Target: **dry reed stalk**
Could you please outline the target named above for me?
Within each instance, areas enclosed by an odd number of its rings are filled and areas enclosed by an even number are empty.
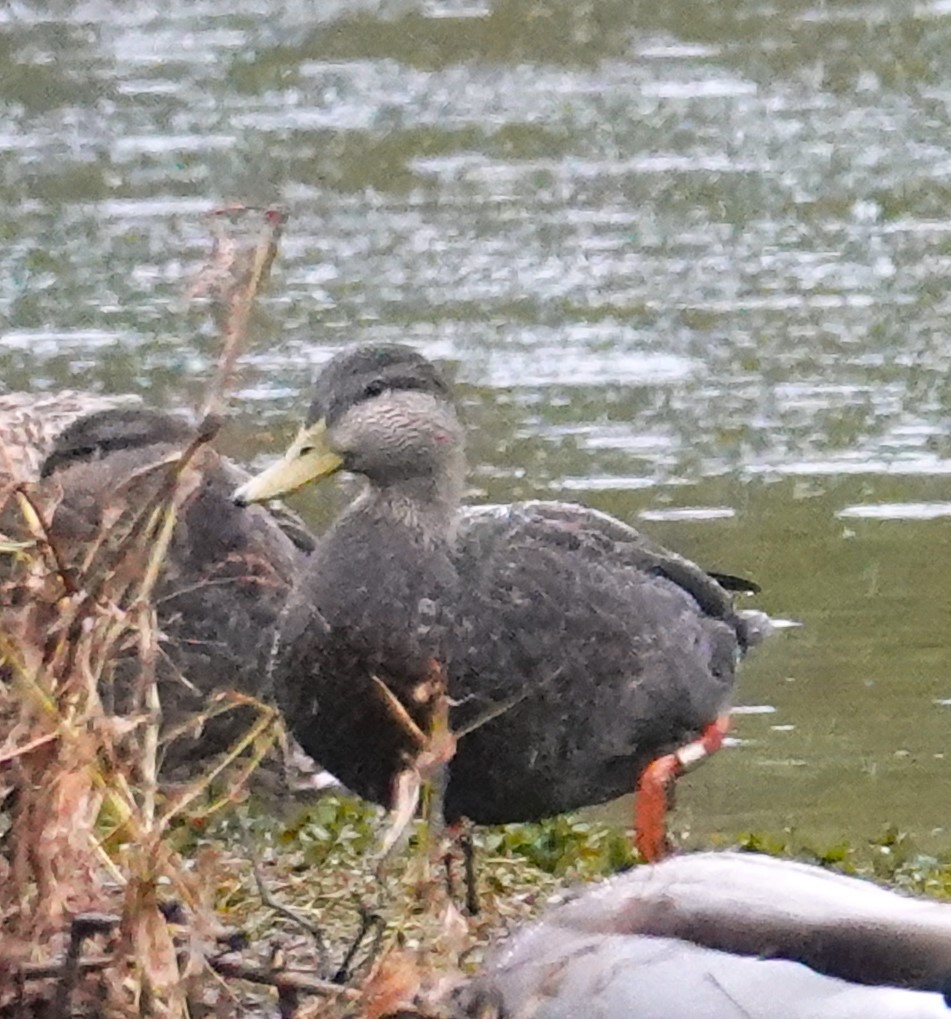
[[[128,890],[149,885],[149,878],[130,882],[131,869],[110,858],[99,841],[99,817],[105,805],[124,822],[147,862],[152,854],[162,859],[165,880],[181,886],[177,864],[164,849],[156,854],[154,810],[154,754],[157,738],[141,740],[139,760],[125,758],[117,742],[129,729],[143,726],[135,717],[111,716],[103,713],[99,686],[110,681],[110,668],[129,639],[140,638],[147,705],[158,705],[154,673],[149,671],[148,648],[156,638],[145,607],[156,572],[147,568],[133,591],[119,569],[117,591],[106,581],[99,588],[100,601],[89,598],[81,576],[69,590],[62,582],[64,558],[50,540],[38,544],[37,560],[25,578],[26,607],[18,614],[4,613],[3,652],[10,680],[4,692],[18,701],[19,715],[6,740],[16,767],[16,797],[11,828],[11,888],[20,893],[6,902],[6,926],[20,947],[62,951],[63,930],[70,915],[108,904],[126,886],[122,930],[131,945],[142,948],[140,988],[155,1015],[184,1015],[167,983],[176,952],[159,954],[151,901]],[[142,533],[155,561],[163,556],[180,492],[170,486],[168,504]],[[145,775],[144,794],[138,797],[132,790],[143,787],[131,776]],[[115,1004],[129,999],[129,979]],[[127,595],[131,597],[131,611],[120,608]],[[127,542],[129,555],[138,549]],[[49,572],[43,576],[43,559]]]
[[[416,745],[416,751],[394,783],[395,793],[388,826],[382,841],[380,855],[380,866],[408,839],[409,827],[419,804],[423,803],[423,830],[421,858],[428,861],[433,843],[444,831],[443,806],[447,767],[456,750],[456,740],[449,723],[449,706],[444,669],[433,659],[428,676],[412,692],[413,702],[430,708],[430,727],[428,735],[414,721],[410,712],[385,682],[376,676],[372,677],[375,687],[392,718]],[[424,877],[428,879],[428,863],[423,863]]]
[[[4,740],[3,756],[12,762],[16,798],[10,835],[11,890],[18,892],[16,900],[5,904],[16,911],[7,923],[18,938],[32,937],[41,942],[61,928],[67,914],[91,908],[101,892],[101,868],[88,851],[95,842],[95,822],[103,800],[92,779],[97,749],[94,735],[77,721],[90,697],[88,663],[88,634],[81,634],[66,655],[62,635],[76,604],[76,593],[67,589],[63,560],[51,543],[43,511],[23,493],[18,493],[25,523],[36,539],[36,558],[29,561],[26,571],[27,594],[34,596],[16,614],[5,612],[0,648],[8,676],[4,691],[15,719]],[[68,675],[57,675],[64,663],[68,663]],[[44,577],[44,559],[50,575]]]
[[[190,290],[191,297],[210,297],[223,341],[216,372],[206,392],[201,412],[202,417],[222,413],[225,397],[238,357],[245,347],[246,335],[255,299],[268,276],[276,255],[286,216],[282,211],[273,209],[263,210],[263,220],[258,230],[253,246],[241,245],[227,229],[229,223],[244,222],[246,218],[262,212],[245,206],[235,206],[215,211],[210,218],[214,244],[209,260]]]
[[[179,455],[135,473],[126,486],[156,470],[159,483],[146,503],[130,510],[118,491],[100,535],[71,558],[51,537],[49,522],[56,509],[56,486],[9,485],[0,495],[3,520],[16,517],[28,540],[0,540],[0,766],[13,794],[8,854],[0,862],[0,1012],[17,994],[15,981],[7,977],[36,962],[36,956],[65,958],[51,992],[37,984],[38,994],[52,994],[57,1016],[64,1019],[91,1004],[80,992],[88,974],[98,974],[101,1013],[183,1019],[188,1013],[185,978],[203,964],[203,947],[217,926],[205,905],[210,897],[165,839],[169,827],[224,768],[234,764],[246,748],[255,745],[258,760],[275,716],[269,707],[214,771],[194,782],[182,798],[163,806],[158,775],[160,704],[156,664],[160,646],[153,601],[180,507],[197,481],[190,461],[218,430],[207,414],[192,443]],[[240,257],[240,246],[215,254],[219,303],[224,309],[221,354],[204,402],[207,411],[218,408],[243,348],[254,301],[276,253],[284,214],[266,211],[250,259]],[[112,966],[84,967],[67,929],[69,916],[110,907],[120,910]],[[114,665],[133,646],[139,662],[132,710],[118,716],[102,709]],[[190,922],[184,955],[161,910],[162,899],[171,896],[188,910]],[[136,730],[135,753],[129,754],[128,733]],[[13,463],[9,451],[0,448],[0,460]],[[112,819],[103,838],[103,813]]]

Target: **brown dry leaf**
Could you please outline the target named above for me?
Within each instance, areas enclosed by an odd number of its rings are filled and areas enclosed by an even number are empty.
[[[451,1004],[453,993],[465,979],[457,963],[457,951],[445,953],[428,949],[416,951],[395,947],[383,957],[362,987],[361,1000],[361,1019],[384,1019],[404,1013],[411,1013],[421,1018],[439,1019],[451,1014]],[[442,921],[445,936],[456,942],[460,951],[464,946],[462,938],[469,940],[468,924],[456,913],[462,927],[447,912]]]
[[[413,1010],[416,997],[423,985],[423,974],[416,954],[403,949],[394,948],[383,957],[363,985],[361,1003],[363,1016],[367,1019],[379,1019],[405,1009]]]
[[[396,847],[406,842],[410,833],[410,825],[415,815],[420,800],[421,786],[420,776],[416,768],[408,768],[399,773],[394,782],[394,798],[388,818],[388,825],[381,844],[381,859],[386,860],[394,851]]]
[[[217,210],[208,217],[213,237],[213,248],[188,293],[188,298],[206,297],[223,340],[215,377],[207,388],[200,416],[222,413],[225,395],[240,353],[246,346],[249,322],[257,294],[268,278],[277,250],[286,215],[279,209],[258,209],[241,205],[235,205]]]
[[[463,955],[470,945],[472,938],[469,923],[452,900],[447,900],[439,924],[439,928],[436,938],[436,949],[447,958],[457,959]]]

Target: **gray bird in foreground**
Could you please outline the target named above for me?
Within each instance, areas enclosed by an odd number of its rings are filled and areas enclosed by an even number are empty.
[[[708,573],[608,515],[567,503],[533,502],[491,507],[460,507],[465,471],[463,433],[449,387],[433,364],[406,345],[381,345],[348,350],[331,359],[317,381],[304,426],[283,459],[236,490],[240,505],[268,499],[344,469],[364,477],[367,485],[319,544],[288,601],[273,663],[274,686],[290,727],[303,748],[359,795],[389,806],[397,780],[420,754],[436,711],[435,680],[444,676],[452,703],[451,730],[462,735],[449,766],[445,816],[489,823],[534,820],[623,795],[660,758],[659,781],[641,782],[638,810],[639,846],[648,858],[662,853],[666,781],[721,741],[739,656],[763,631],[735,609],[730,589],[744,583]],[[686,754],[678,748],[699,739]]]
[[[491,955],[481,973],[462,994],[462,1013],[482,1019],[500,1015],[508,1019],[900,1019],[946,1019],[951,1013],[942,997],[951,977],[951,905],[904,896],[861,880],[834,874],[817,867],[750,854],[702,852],[639,868],[580,893],[536,922],[519,929]]]

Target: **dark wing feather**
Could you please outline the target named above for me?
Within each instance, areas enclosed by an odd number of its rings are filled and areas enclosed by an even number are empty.
[[[755,594],[761,593],[761,587],[756,583],[745,578],[713,571],[709,571],[707,575],[727,590],[738,593]]]
[[[507,511],[511,518],[537,527],[542,522],[550,524],[552,537],[558,532],[573,536],[593,551],[597,549],[638,570],[666,577],[691,595],[706,613],[714,617],[727,619],[733,616],[733,603],[729,590],[756,592],[760,589],[751,582],[728,575],[707,572],[696,564],[653,541],[629,525],[608,514],[578,504],[550,501],[528,501],[508,506],[473,507],[466,510],[466,515],[474,518],[483,513],[494,514],[502,510]]]
[[[632,791],[638,773],[649,760],[694,736],[724,708],[730,695],[742,637],[729,594],[695,565],[656,546],[619,521],[583,507],[557,503],[524,503],[465,510],[459,518],[455,560],[461,583],[450,663],[453,696],[460,702],[453,719],[455,729],[465,728],[499,704],[517,700],[509,710],[463,738],[452,767],[447,810],[489,822],[545,816]]]

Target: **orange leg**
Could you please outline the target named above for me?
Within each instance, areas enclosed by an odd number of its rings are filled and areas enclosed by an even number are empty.
[[[700,738],[652,762],[643,772],[638,782],[635,807],[634,842],[639,853],[647,862],[656,862],[670,853],[671,847],[666,832],[665,818],[676,779],[694,768],[721,747],[730,724],[730,714],[723,714],[704,729]]]

